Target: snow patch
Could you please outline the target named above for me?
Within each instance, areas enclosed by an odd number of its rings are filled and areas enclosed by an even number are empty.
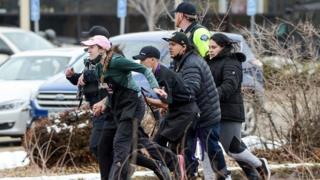
[[[0,170],[5,169],[20,167],[24,166],[29,164],[29,160],[30,159],[26,158],[27,154],[25,151],[15,151],[13,152],[1,152],[0,155]]]
[[[249,150],[260,149],[277,149],[281,147],[282,146],[281,142],[277,141],[274,141],[268,140],[262,137],[254,136],[247,136],[243,138],[242,139],[242,140],[247,146]]]

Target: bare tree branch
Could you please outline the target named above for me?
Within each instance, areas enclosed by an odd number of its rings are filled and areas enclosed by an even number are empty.
[[[167,9],[168,4],[169,6],[170,1],[168,0],[129,0],[129,7],[131,7],[133,8],[141,14],[143,15],[146,21],[148,26],[148,30],[151,31],[155,29],[155,25],[156,23],[159,19],[165,12]]]
[[[206,0],[204,3],[200,3],[200,12],[198,18],[200,23],[202,23],[204,18],[208,12],[208,11],[210,8],[210,0]]]
[[[220,23],[217,29],[217,31],[220,31],[221,26],[226,18],[229,14],[231,9],[233,0],[231,0],[230,4],[226,13]]]

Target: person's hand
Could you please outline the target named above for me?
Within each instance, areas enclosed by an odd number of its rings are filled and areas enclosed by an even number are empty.
[[[161,116],[165,116],[167,113],[167,108],[160,108],[159,111]]]
[[[163,98],[167,99],[165,98],[167,98],[167,94],[163,89],[157,88],[153,88],[154,92]]]
[[[74,75],[74,69],[71,67],[70,67],[66,69],[65,72],[66,77],[70,77]]]
[[[106,102],[103,101],[101,101],[93,105],[93,112],[94,116],[100,116],[105,111],[106,107],[104,103]]]
[[[82,73],[78,80],[77,85],[80,86],[84,86],[85,85],[84,78],[83,74]]]

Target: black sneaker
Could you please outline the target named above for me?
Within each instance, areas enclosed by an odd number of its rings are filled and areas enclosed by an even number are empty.
[[[217,174],[217,180],[232,180],[231,173],[232,172],[226,169],[222,169],[224,170],[219,170],[221,171],[217,172],[216,176]]]
[[[248,180],[260,180],[260,176],[256,169],[254,168],[250,165],[246,163],[241,161],[237,161],[237,162],[241,168],[242,170],[245,174]]]
[[[154,172],[160,180],[171,180],[171,176],[170,171],[161,161],[156,161],[158,169],[156,172]]]
[[[267,161],[265,158],[260,158],[260,160],[262,163],[262,165],[261,166],[257,168],[257,172],[258,171],[260,175],[263,180],[270,180],[271,176],[271,172]]]

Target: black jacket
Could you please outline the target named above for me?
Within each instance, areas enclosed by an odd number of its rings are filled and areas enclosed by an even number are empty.
[[[189,51],[179,60],[174,60],[174,71],[181,73],[185,83],[188,85],[193,96],[195,96],[197,104],[200,109],[200,118],[197,122],[197,127],[207,127],[219,122],[220,122],[221,114],[220,109],[219,98],[217,90],[212,76],[209,67],[205,61],[198,55],[194,51]]]
[[[242,122],[245,120],[243,100],[241,93],[241,85],[243,76],[242,69],[242,62],[244,62],[246,58],[244,54],[240,53],[228,53],[226,54],[222,54],[207,61],[208,65],[209,65],[217,87],[219,93],[221,109],[221,119],[224,121],[235,121]]]
[[[192,96],[189,89],[184,82],[180,74],[174,72],[168,68],[160,64],[159,63],[159,67],[155,72],[155,76],[159,84],[159,86],[164,87],[168,95],[167,102],[169,106],[179,104],[184,104],[195,101],[195,96]]]
[[[154,74],[158,82],[160,87],[164,86],[168,96],[167,102],[169,106],[169,110],[164,122],[163,121],[159,130],[160,134],[165,137],[171,140],[171,141],[175,141],[179,139],[183,136],[185,132],[188,127],[192,127],[196,125],[197,116],[200,111],[195,100],[195,96],[190,92],[190,89],[184,81],[180,73],[176,73],[161,64],[156,70]]]
[[[96,69],[96,62],[86,59],[84,61],[85,67],[82,73],[81,73],[76,73],[72,76],[67,78],[72,84],[77,85],[78,80],[81,75],[81,74],[85,75],[84,76],[85,85],[82,87],[83,95],[84,95],[86,100],[89,102],[90,106],[92,106],[96,103],[98,102],[106,96],[107,94],[106,90],[100,89],[99,88],[99,77],[97,76]]]

